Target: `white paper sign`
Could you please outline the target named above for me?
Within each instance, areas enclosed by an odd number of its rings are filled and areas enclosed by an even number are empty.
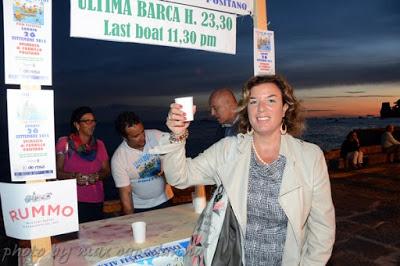
[[[77,231],[79,230],[77,210],[77,197],[76,180],[65,180],[61,181],[27,184],[18,184],[0,183],[0,189],[3,219],[7,236],[27,240],[45,237]]]
[[[274,36],[274,31],[267,31],[256,29],[254,29],[254,76],[265,75],[275,75],[275,57]]]
[[[4,26],[5,84],[24,84],[47,85],[52,85],[52,27],[51,23],[52,19],[52,9],[51,0],[3,0]]]
[[[187,5],[195,6],[210,9],[242,15],[248,15],[253,13],[253,0],[164,0],[166,1],[180,3]]]
[[[56,178],[55,150],[54,123],[54,116],[53,91],[49,90],[17,90],[7,89],[7,105],[8,125],[9,147],[11,178],[12,181],[22,181],[44,179],[52,179]]]
[[[137,0],[105,1],[85,1],[71,0],[71,36],[123,42],[130,42],[195,49],[232,54],[236,54],[236,19],[235,15],[178,4],[154,0]]]

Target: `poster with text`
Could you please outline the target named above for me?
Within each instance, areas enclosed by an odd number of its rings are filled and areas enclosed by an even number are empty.
[[[253,0],[164,0],[166,1],[180,3],[187,5],[195,6],[215,10],[231,13],[242,15],[248,15],[253,13]]]
[[[269,31],[254,29],[254,76],[267,75],[275,75],[275,57],[274,36],[274,31]]]
[[[19,90],[7,89],[7,106],[8,126],[9,148],[11,179],[13,181],[21,181],[47,179],[52,179],[56,178],[55,150],[54,123],[54,98],[52,90]]]
[[[185,239],[179,240],[167,243],[164,243],[159,246],[155,246],[136,251],[117,257],[109,258],[100,262],[96,262],[96,266],[138,266],[142,265],[153,266],[178,265],[184,265],[184,257],[186,253],[186,250],[190,243],[190,237]]]
[[[137,0],[131,1],[127,0],[115,1],[79,1],[71,0],[71,36],[113,41],[139,43],[195,49],[232,54],[236,54],[236,15],[195,7],[155,0]]]
[[[76,180],[63,180],[59,181],[27,184],[18,184],[0,183],[0,190],[2,209],[2,213],[5,227],[6,235],[14,238],[28,240],[79,231],[79,227],[77,211],[77,197]]]
[[[3,0],[4,36],[4,46],[5,84],[23,84],[46,85],[52,85],[52,24],[52,9],[51,0]]]

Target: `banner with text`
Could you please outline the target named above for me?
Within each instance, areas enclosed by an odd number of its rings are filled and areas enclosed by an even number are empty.
[[[155,246],[140,250],[139,250],[117,257],[110,258],[100,262],[96,262],[96,266],[136,266],[145,265],[150,266],[173,265],[184,265],[183,258],[186,253],[186,250],[190,242],[190,238],[186,238],[181,240],[165,243],[159,246]]]
[[[3,0],[4,28],[5,84],[24,84],[47,85],[52,85],[52,15],[52,9],[51,0]]]
[[[275,75],[275,58],[274,35],[274,31],[269,31],[254,29],[254,76],[265,75]]]
[[[45,179],[52,179],[56,178],[55,150],[54,123],[54,110],[53,91],[49,90],[19,90],[7,89],[7,105],[8,127],[9,147],[11,178],[12,181],[21,181]]]
[[[2,208],[2,212],[6,233],[6,235],[14,238],[27,240],[74,232],[79,230],[77,210],[77,198],[76,179],[50,182],[30,184],[18,184],[0,183],[0,189]]]
[[[181,3],[187,5],[195,6],[215,10],[232,13],[242,15],[248,15],[253,13],[253,0],[164,0],[170,2]]]
[[[235,15],[172,3],[154,0],[119,0],[115,1],[101,0],[96,1],[88,0],[71,0],[71,36],[123,42],[130,42],[195,49],[232,54],[236,54],[236,19]]]

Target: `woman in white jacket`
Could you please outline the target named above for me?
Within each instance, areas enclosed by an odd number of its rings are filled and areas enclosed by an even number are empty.
[[[294,95],[291,87],[281,76],[261,76],[251,78],[244,86],[239,109],[241,133],[234,137],[228,137],[218,142],[194,159],[185,158],[185,141],[188,135],[189,122],[185,122],[185,115],[179,104],[171,104],[166,124],[171,131],[170,137],[164,136],[164,143],[153,151],[164,154],[164,170],[168,182],[179,188],[202,184],[213,184],[222,185],[227,197],[226,202],[215,204],[218,199],[214,199],[214,207],[210,208],[215,213],[223,204],[228,205],[234,215],[228,218],[238,224],[239,237],[235,239],[241,248],[229,252],[226,247],[223,255],[219,243],[228,241],[221,230],[223,220],[228,217],[223,218],[218,228],[214,218],[202,235],[196,235],[191,244],[205,247],[205,252],[192,259],[191,264],[222,265],[325,265],[330,257],[335,237],[335,217],[331,194],[329,178],[323,153],[316,145],[307,143],[292,136],[300,133],[304,124],[299,114],[299,104]],[[207,236],[211,234],[221,234],[216,236]]]

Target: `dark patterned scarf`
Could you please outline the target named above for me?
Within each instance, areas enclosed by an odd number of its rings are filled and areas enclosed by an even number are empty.
[[[68,139],[68,145],[69,147],[68,152],[70,157],[72,154],[72,152],[76,152],[81,158],[87,161],[93,161],[96,159],[97,151],[97,142],[96,138],[92,136],[90,142],[87,144],[83,144],[78,134],[71,134]]]

